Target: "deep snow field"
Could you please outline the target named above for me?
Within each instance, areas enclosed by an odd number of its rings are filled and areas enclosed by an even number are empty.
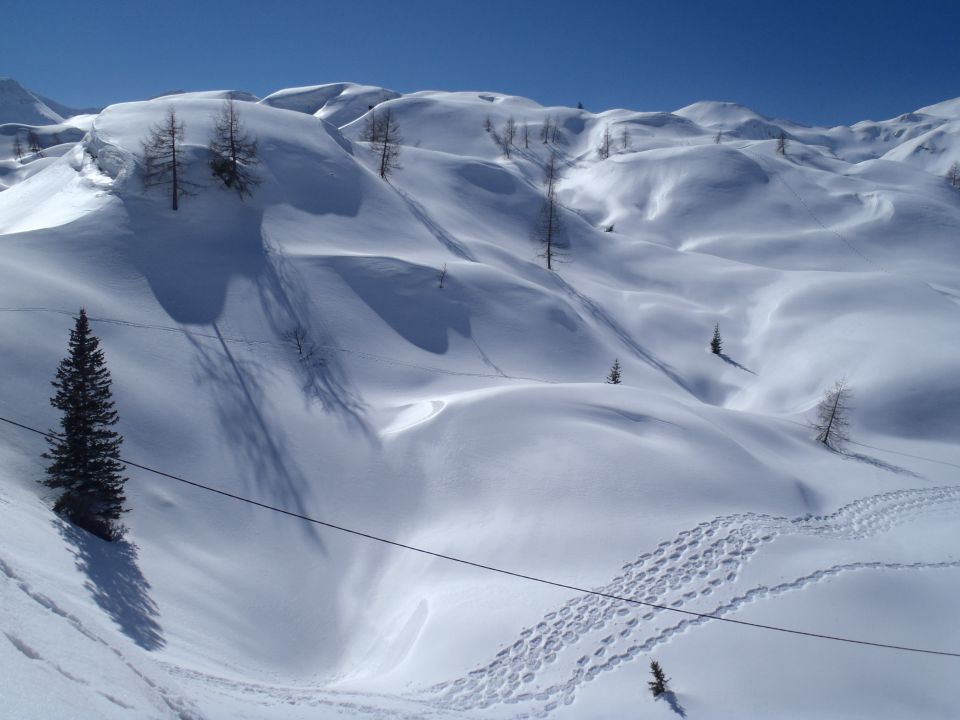
[[[180,94],[68,118],[30,106],[45,155],[13,160],[13,139],[27,124],[0,124],[0,416],[40,429],[57,427],[50,385],[78,307],[87,308],[111,369],[126,459],[311,517],[467,560],[660,605],[823,634],[960,653],[960,193],[942,177],[960,156],[960,99],[887,120],[826,129],[770,119],[732,103],[702,102],[670,113],[615,110],[597,114],[494,93],[396,92],[344,83],[280,91],[262,100],[234,92],[245,126],[259,140],[262,185],[247,201],[213,183],[205,145],[226,92]],[[310,524],[129,467],[127,542],[106,544],[58,521],[42,485],[44,439],[0,423],[0,715],[12,718],[272,720],[334,718],[955,718],[960,716],[960,659],[788,635],[585,595],[450,562]],[[142,187],[139,144],[171,107],[185,123],[190,194],[175,213],[162,189]],[[531,234],[543,198],[543,165],[553,151],[562,167],[563,262],[548,272]],[[808,424],[824,391],[844,376],[854,392],[850,445],[836,453],[816,443]],[[384,182],[362,133],[368,106],[391,108],[403,138],[400,169]],[[531,132],[506,159],[483,126],[488,116],[499,133],[510,116]],[[651,658],[664,664],[676,695],[655,701],[645,689]],[[303,327],[313,354],[302,360],[286,335]],[[624,366],[621,386],[603,382],[615,358]],[[609,159],[595,152],[607,126],[614,140]],[[712,355],[707,345],[718,322],[725,354]],[[539,141],[547,119],[560,127],[555,143]],[[786,156],[776,153],[780,130],[788,136]]]

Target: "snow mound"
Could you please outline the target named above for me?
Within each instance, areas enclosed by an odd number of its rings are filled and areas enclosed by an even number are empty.
[[[166,98],[175,97],[182,99],[233,100],[240,102],[259,102],[259,98],[251,93],[245,91],[231,90],[217,90],[215,91],[172,91],[149,99],[154,100],[158,100]]]
[[[918,113],[955,120],[960,118],[960,98],[955,98],[921,108],[916,112]]]
[[[280,90],[264,98],[260,103],[273,107],[314,115],[323,119],[338,127],[348,124],[367,112],[370,107],[392,99],[399,98],[400,94],[388,89],[351,83],[334,83],[328,84]]]

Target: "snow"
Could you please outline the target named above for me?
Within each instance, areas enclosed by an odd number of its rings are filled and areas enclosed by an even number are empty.
[[[960,503],[960,356],[955,339],[960,299],[960,195],[942,179],[942,163],[958,154],[956,100],[889,120],[827,129],[770,119],[734,103],[701,102],[675,112],[590,111],[549,107],[503,93],[426,91],[403,95],[380,88],[340,83],[287,90],[238,104],[246,129],[259,140],[261,186],[246,201],[215,185],[207,167],[209,130],[228,90],[119,104],[61,127],[62,143],[41,158],[13,161],[8,126],[0,130],[0,338],[1,415],[43,429],[56,426],[48,388],[77,308],[85,305],[111,368],[126,458],[262,502],[440,553],[661,605],[866,640],[958,651],[960,630],[949,618],[960,584],[956,540]],[[294,520],[131,468],[128,542],[108,546],[57,521],[41,486],[43,439],[0,426],[0,702],[18,717],[145,718],[607,718],[627,714],[672,717],[951,717],[957,705],[954,659],[838,644],[681,616],[487,572]],[[174,214],[162,190],[141,185],[140,142],[171,107],[184,123],[190,194]],[[541,126],[558,123],[565,262],[547,272],[530,233],[543,196]],[[816,445],[806,424],[824,390],[844,376],[854,391],[853,444],[838,454]],[[384,183],[361,133],[369,105],[391,109],[403,137],[401,167]],[[644,692],[649,659],[661,660],[676,689],[674,708]],[[531,132],[506,159],[483,127],[488,116],[498,132],[510,117]],[[595,152],[607,125],[615,141],[610,159]],[[623,385],[603,383],[615,357],[623,367]],[[718,322],[725,355],[711,355],[707,344]],[[296,326],[307,332],[303,357],[287,338]],[[787,155],[778,155],[772,128],[788,133]]]
[[[264,105],[314,115],[337,126],[343,126],[366,114],[369,108],[391,99],[400,97],[399,93],[381,87],[359,85],[352,83],[334,83],[324,85],[287,89],[273,93],[260,101]]]

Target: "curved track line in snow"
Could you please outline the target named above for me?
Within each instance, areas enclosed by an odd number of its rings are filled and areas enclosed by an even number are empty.
[[[395,359],[361,350],[326,344],[316,344],[318,350],[348,354],[375,362],[445,375],[523,381],[557,385],[560,381],[528,376],[511,375],[504,373],[487,373],[453,370]],[[143,323],[119,319],[89,316],[89,320],[93,322],[180,334],[193,338],[201,338],[230,343],[251,346],[264,346],[278,348],[288,348],[284,343],[272,341],[225,336],[193,330],[182,327]],[[76,312],[54,308],[33,307],[0,307],[0,312],[38,312],[58,314],[75,318]]]
[[[43,608],[66,621],[71,627],[89,640],[106,648],[122,662],[135,677],[171,711],[171,716],[177,720],[203,720],[187,704],[183,699],[173,696],[170,691],[160,686],[138,669],[125,657],[121,651],[85,626],[81,620],[58,605],[50,598],[35,590],[13,570],[11,566],[0,557],[0,577],[14,583],[20,591]],[[59,670],[63,675],[82,683],[86,682],[65,674],[59,667],[54,664],[55,669]]]
[[[663,606],[659,609],[640,607],[614,599],[588,595],[573,597],[557,610],[546,613],[538,624],[522,629],[515,641],[499,652],[494,660],[458,679],[436,685],[427,693],[443,706],[458,709],[479,709],[502,703],[545,702],[545,711],[572,701],[576,686],[626,659],[630,659],[681,630],[659,631],[630,648],[644,648],[622,654],[620,647],[634,642],[632,636],[664,612],[713,595],[729,594],[745,563],[764,545],[781,536],[801,535],[853,540],[872,536],[914,519],[939,512],[960,516],[960,487],[897,491],[856,500],[829,515],[789,518],[750,513],[719,517],[678,534],[674,540],[661,542],[656,549],[623,566],[623,573],[598,590],[604,594],[631,597]],[[762,586],[718,605],[716,610],[704,614],[721,616],[736,610],[745,602],[799,587],[848,569],[918,567],[923,564],[852,563],[770,588]],[[569,681],[540,690],[524,691],[536,681],[551,682],[560,665],[578,667]],[[683,629],[707,622],[710,617],[690,617],[672,627]],[[556,660],[562,655],[580,654],[578,658],[561,665]],[[930,567],[960,567],[960,562],[935,564]],[[589,666],[592,658],[609,658]],[[592,667],[602,668],[588,675]]]
[[[637,343],[614,319],[585,294],[577,290],[564,279],[556,273],[550,273],[553,280],[569,295],[580,303],[594,319],[606,326],[611,331],[631,350],[644,362],[662,373],[693,397],[697,396],[683,378],[665,363],[654,356]]]
[[[260,682],[253,682],[221,677],[168,663],[161,663],[168,673],[180,682],[201,685],[205,690],[217,692],[230,699],[241,697],[252,704],[270,708],[279,706],[331,708],[348,717],[362,717],[377,720],[417,720],[421,718],[460,719],[464,717],[462,712],[448,710],[416,698],[378,693],[366,693],[332,690],[323,686],[309,686],[277,685]]]
[[[391,183],[391,186],[404,201],[412,215],[428,230],[433,237],[445,247],[448,251],[462,259],[472,262],[477,262],[475,258],[464,245],[457,240],[428,214],[423,205],[413,199],[410,194]]]

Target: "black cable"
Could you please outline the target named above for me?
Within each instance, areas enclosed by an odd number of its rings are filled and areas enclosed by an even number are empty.
[[[161,471],[117,456],[115,459],[127,465],[204,490],[268,510],[352,535],[456,563],[575,592],[700,618],[720,621],[744,626],[833,641],[917,653],[960,658],[960,652],[941,651],[861,640],[746,621],[671,607],[602,592],[488,565],[410,545],[328,522],[254,500]],[[0,416],[0,421],[54,440],[58,436]]]

